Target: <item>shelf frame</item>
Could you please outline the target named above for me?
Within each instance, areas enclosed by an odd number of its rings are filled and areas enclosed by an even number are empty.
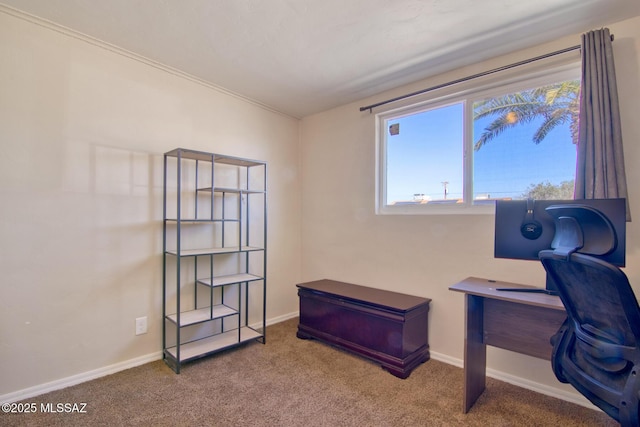
[[[183,363],[213,354],[219,351],[251,341],[256,341],[266,344],[266,279],[267,257],[266,247],[267,225],[267,166],[265,162],[181,148],[164,153],[163,232],[163,348],[164,361],[178,374]],[[221,247],[185,248],[183,226],[196,227],[207,224],[222,224],[211,229],[213,243]],[[258,202],[263,208],[261,223],[263,234],[260,246],[251,245],[250,220],[251,195],[262,195]],[[261,325],[249,326],[249,286],[255,282],[261,282],[262,313]],[[238,268],[245,271],[219,276],[214,275],[219,256],[225,256],[238,253]],[[182,329],[200,324],[210,324],[209,329],[217,331],[203,337],[196,333],[197,339],[181,333]],[[237,181],[239,187],[216,186],[218,165],[227,165],[221,168],[227,178]],[[250,254],[262,252],[261,271],[257,275],[250,271]],[[168,179],[170,167],[175,191],[171,197],[176,212],[168,213]],[[192,309],[182,309],[184,286],[192,287]],[[174,268],[175,292],[170,303],[168,296],[169,267]],[[193,274],[181,264],[190,257],[193,263]],[[204,256],[206,278],[202,278],[202,269],[198,260]],[[175,240],[169,248],[168,233],[174,233]],[[187,191],[191,194],[183,212],[183,205],[188,200],[182,194]],[[227,241],[227,232],[237,233],[238,234]],[[167,331],[168,324],[172,324],[176,334]],[[262,168],[261,178],[258,171],[252,172],[253,168]],[[226,224],[238,224],[227,231]],[[168,304],[175,305],[175,310],[168,311]],[[208,214],[206,205],[200,205],[201,201],[209,203]],[[199,291],[210,293],[199,298]],[[185,280],[183,275],[187,273],[193,278]],[[227,290],[232,298],[226,302]],[[228,208],[227,203],[238,203]],[[202,199],[208,193],[209,201]],[[259,188],[252,187],[256,181]],[[219,241],[214,237],[219,232]],[[211,178],[207,177],[209,167]],[[184,233],[193,233],[192,229]]]

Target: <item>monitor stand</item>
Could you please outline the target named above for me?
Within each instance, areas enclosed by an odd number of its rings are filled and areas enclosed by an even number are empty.
[[[546,288],[496,288],[497,291],[515,292],[534,293],[541,293],[549,295],[553,295],[555,296],[559,295],[556,289],[557,289],[548,273],[546,279]]]

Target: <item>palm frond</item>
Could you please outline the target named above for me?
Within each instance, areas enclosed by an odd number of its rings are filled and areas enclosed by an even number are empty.
[[[572,80],[544,86],[529,90],[489,99],[474,104],[474,120],[485,118],[493,118],[492,122],[485,128],[473,147],[477,150],[506,130],[519,124],[528,123],[538,118],[543,118],[543,122],[533,135],[533,142],[538,145],[549,133],[554,128],[569,121],[573,142],[577,143],[579,108],[580,80]]]
[[[495,138],[501,134],[505,131],[518,125],[520,123],[517,121],[513,121],[509,120],[506,116],[500,116],[486,127],[484,131],[480,137],[476,142],[474,146],[474,150],[478,150],[484,145],[491,140]]]
[[[542,124],[537,129],[533,136],[533,142],[538,145],[555,127],[560,125],[566,122],[570,118],[561,111],[556,111],[556,112],[544,120]]]

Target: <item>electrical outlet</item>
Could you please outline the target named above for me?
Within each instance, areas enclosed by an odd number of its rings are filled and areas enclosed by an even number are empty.
[[[147,318],[145,315],[144,317],[140,317],[135,319],[135,334],[137,335],[146,334],[147,332]]]

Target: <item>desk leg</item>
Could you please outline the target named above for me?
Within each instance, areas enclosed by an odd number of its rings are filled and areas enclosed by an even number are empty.
[[[485,389],[486,381],[486,346],[484,343],[483,334],[484,328],[483,324],[484,298],[477,296],[467,294],[465,302],[466,307],[465,328],[464,363],[464,390],[463,413],[467,413]]]

